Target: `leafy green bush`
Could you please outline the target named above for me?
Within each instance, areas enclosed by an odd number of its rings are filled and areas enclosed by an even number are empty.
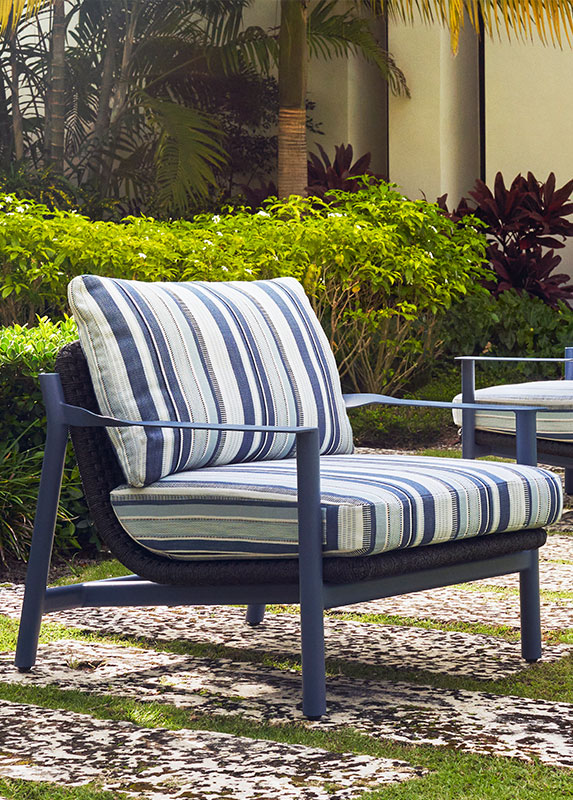
[[[449,356],[488,353],[499,356],[540,357],[563,357],[565,346],[573,346],[573,310],[565,303],[559,302],[557,308],[552,308],[539,298],[509,290],[500,294],[497,298],[485,293],[469,295],[459,303],[453,305],[445,318],[441,333],[444,340],[444,350]],[[539,377],[561,377],[562,365],[549,365],[532,364],[512,368],[515,377],[522,380],[524,376]],[[489,377],[497,382],[501,380],[497,373],[503,373],[506,383],[510,377],[507,366],[488,366]]]
[[[352,426],[356,445],[361,446],[383,448],[400,448],[412,450],[443,443],[453,444],[458,438],[457,429],[453,423],[451,411],[447,409],[395,406],[371,406],[350,410],[349,416]],[[403,394],[409,398],[442,401],[450,401],[460,390],[460,369],[452,363],[438,365],[429,379],[424,380],[415,390]]]
[[[18,325],[0,330],[0,559],[8,553],[21,559],[27,555],[33,521],[45,440],[45,419],[38,379],[39,372],[53,370],[56,354],[64,344],[77,338],[77,331],[71,318],[54,324],[44,317],[33,329]],[[89,532],[89,524],[75,460],[70,450],[67,457],[56,537],[56,549],[63,551],[77,545],[78,534]]]
[[[270,200],[256,215],[241,207],[220,215],[199,215],[191,221],[163,223],[147,218],[129,218],[121,224],[92,222],[77,214],[56,211],[50,214],[41,206],[5,198],[0,204],[6,212],[0,218],[0,250],[5,313],[22,322],[39,312],[61,315],[66,308],[65,287],[71,277],[84,272],[145,280],[248,279],[293,275],[303,282],[329,335],[346,386],[367,391],[396,389],[436,354],[438,322],[452,303],[468,293],[486,273],[482,267],[486,243],[467,217],[458,225],[445,217],[435,205],[420,201],[410,202],[389,185],[382,182],[353,193],[334,191],[327,194],[328,203],[319,198],[292,198],[287,201]]]

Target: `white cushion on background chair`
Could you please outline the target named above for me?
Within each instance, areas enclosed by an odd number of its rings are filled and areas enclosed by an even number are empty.
[[[537,412],[537,433],[540,438],[562,441],[573,441],[573,381],[559,380],[549,380],[494,386],[477,390],[475,394],[476,402],[481,403],[544,406],[559,409],[558,412],[545,413]],[[476,411],[476,429],[493,432],[515,434],[516,418],[514,412]],[[462,410],[453,409],[453,418],[456,425],[462,426]],[[458,394],[452,402],[459,404],[462,400],[462,395]]]

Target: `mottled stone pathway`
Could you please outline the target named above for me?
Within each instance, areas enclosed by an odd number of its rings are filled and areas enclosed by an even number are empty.
[[[519,597],[517,592],[512,594],[496,593],[480,587],[480,581],[461,587],[446,587],[380,600],[345,607],[347,611],[358,613],[373,613],[432,620],[443,623],[454,623],[458,622],[501,625],[516,629],[520,627]],[[573,628],[573,599],[565,599],[561,598],[553,600],[542,598],[541,605],[542,630],[547,631]]]
[[[23,676],[13,668],[13,654],[0,654],[0,683],[55,687],[170,704],[196,714],[230,716],[254,722],[287,723],[326,730],[354,728],[371,737],[412,744],[442,745],[472,752],[531,759],[573,770],[573,705],[387,681],[332,677],[328,679],[328,714],[319,722],[304,721],[300,710],[301,674],[240,660],[199,658],[117,645],[70,640],[41,646],[36,669]],[[81,715],[0,701],[0,776],[78,785],[94,780],[102,787],[145,800],[168,798],[255,800],[357,799],[375,785],[415,778],[419,773],[408,764],[207,732],[154,730],[123,722],[100,721]],[[519,644],[495,636],[345,620],[334,614],[325,619],[328,658],[371,666],[489,680],[531,669],[521,660]],[[295,657],[300,653],[298,615],[268,612],[262,625],[252,628],[245,624],[243,609],[228,607],[175,607],[142,609],[79,609],[48,615],[45,620],[105,635],[135,636],[153,642],[183,641]],[[448,622],[499,624],[519,628],[519,602],[514,575],[346,607],[342,610]],[[573,593],[573,536],[553,535],[541,552],[542,590],[555,593]],[[542,602],[543,631],[573,630],[573,597],[546,595]],[[1,586],[0,614],[18,617],[22,597],[22,587]],[[555,663],[573,650],[572,645],[545,645],[544,661]]]
[[[239,716],[252,721],[278,723],[288,721],[324,729],[351,727],[374,737],[413,744],[445,745],[468,751],[528,759],[537,758],[546,763],[573,769],[573,705],[462,690],[452,691],[416,685],[332,677],[327,681],[328,713],[320,722],[309,723],[302,718],[300,707],[301,674],[224,659],[213,660],[106,645],[70,641],[42,647],[38,666],[31,674],[17,674],[5,656],[0,663],[1,680],[36,685],[53,685],[98,693],[113,694],[170,704],[206,714]]]
[[[145,729],[131,723],[92,719],[88,716],[25,705],[18,706],[0,701],[0,774],[6,777],[79,785],[94,781],[103,789],[128,792],[132,796],[149,800],[172,797],[194,798],[198,800],[231,797],[235,800],[339,800],[361,797],[365,790],[384,784],[407,779],[421,773],[405,763],[351,754],[338,754],[315,748],[256,740],[219,733],[185,730]]]
[[[325,624],[327,658],[406,670],[417,670],[489,680],[507,676],[521,671],[527,666],[521,656],[519,643],[477,634],[342,620],[326,617]],[[298,613],[267,613],[264,622],[253,628],[245,623],[245,609],[220,606],[210,607],[188,606],[180,607],[78,609],[46,615],[45,620],[102,634],[141,637],[151,640],[168,641],[182,640],[190,643],[223,645],[227,647],[296,657],[300,656],[300,627]],[[22,592],[0,589],[0,608],[5,612],[18,617]],[[573,649],[573,645],[545,645],[543,659],[548,662],[554,662]],[[367,613],[384,601],[358,606]],[[573,613],[569,621],[573,628]]]

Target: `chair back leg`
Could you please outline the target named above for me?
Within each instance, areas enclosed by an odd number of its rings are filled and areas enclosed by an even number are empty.
[[[265,604],[249,604],[247,608],[246,617],[246,621],[250,626],[255,626],[259,624],[263,621],[265,612]]]
[[[476,455],[475,430],[475,411],[472,409],[462,409],[462,458],[474,459]],[[461,362],[462,376],[462,403],[475,403],[475,362],[471,360]]]
[[[58,375],[42,375],[42,388],[48,419],[47,436],[29,560],[26,578],[25,589],[15,660],[16,667],[22,672],[30,670],[35,662],[46,591],[65,458],[68,435],[68,426],[59,420],[58,404],[64,400]]]
[[[541,658],[542,651],[540,613],[539,555],[539,554],[537,549],[529,551],[530,562],[529,567],[520,572],[520,600],[521,622],[521,649],[523,658],[529,662],[534,662]]]

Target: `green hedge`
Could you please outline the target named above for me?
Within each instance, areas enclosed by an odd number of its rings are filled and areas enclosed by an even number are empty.
[[[540,357],[563,357],[565,346],[573,346],[573,310],[562,301],[556,310],[538,298],[511,290],[502,293],[496,298],[489,294],[475,294],[452,306],[443,323],[444,352],[448,356],[478,354],[482,353],[501,356]],[[511,378],[522,381],[525,377],[538,378],[562,377],[563,365],[534,364],[518,366],[488,364],[489,383],[508,382]]]
[[[53,371],[56,354],[63,345],[77,338],[76,326],[70,318],[55,324],[44,318],[33,328],[18,326],[0,328],[0,462],[0,558],[7,554],[21,558],[27,557],[33,521],[45,440],[45,419],[38,379],[39,373]],[[89,522],[76,466],[70,449],[67,459],[56,538],[56,550],[65,551],[78,545],[78,536],[89,534]]]
[[[318,198],[292,198],[286,202],[270,201],[256,215],[241,207],[219,215],[201,215],[190,221],[159,222],[148,218],[128,218],[120,224],[91,221],[75,212],[49,211],[44,205],[0,195],[0,273],[2,297],[0,339],[1,474],[0,479],[0,547],[20,557],[26,553],[40,470],[44,435],[43,411],[37,380],[38,372],[52,370],[57,350],[76,336],[73,322],[66,318],[66,285],[75,274],[90,273],[140,280],[250,279],[292,275],[302,281],[332,342],[346,388],[368,391],[395,391],[436,357],[438,323],[450,306],[473,290],[483,275],[485,240],[468,219],[455,225],[432,204],[407,200],[390,185],[382,184],[354,193],[332,192],[327,203]],[[72,459],[67,462],[56,546],[61,550],[71,546],[89,525]]]
[[[193,220],[162,223],[146,218],[127,218],[122,224],[93,222],[77,214],[61,211],[48,212],[44,206],[6,196],[0,202],[0,270],[4,300],[3,323],[33,321],[37,313],[60,317],[66,310],[66,284],[76,274],[89,273],[144,280],[247,279],[292,275],[302,280],[330,337],[344,379],[349,388],[376,391],[397,389],[424,363],[433,360],[438,342],[438,321],[452,304],[474,289],[484,273],[485,239],[466,217],[459,225],[446,218],[434,204],[407,200],[391,186],[383,183],[354,193],[330,192],[326,203],[318,198],[293,198],[284,202],[270,201],[256,215],[241,207],[220,215],[200,215]]]

